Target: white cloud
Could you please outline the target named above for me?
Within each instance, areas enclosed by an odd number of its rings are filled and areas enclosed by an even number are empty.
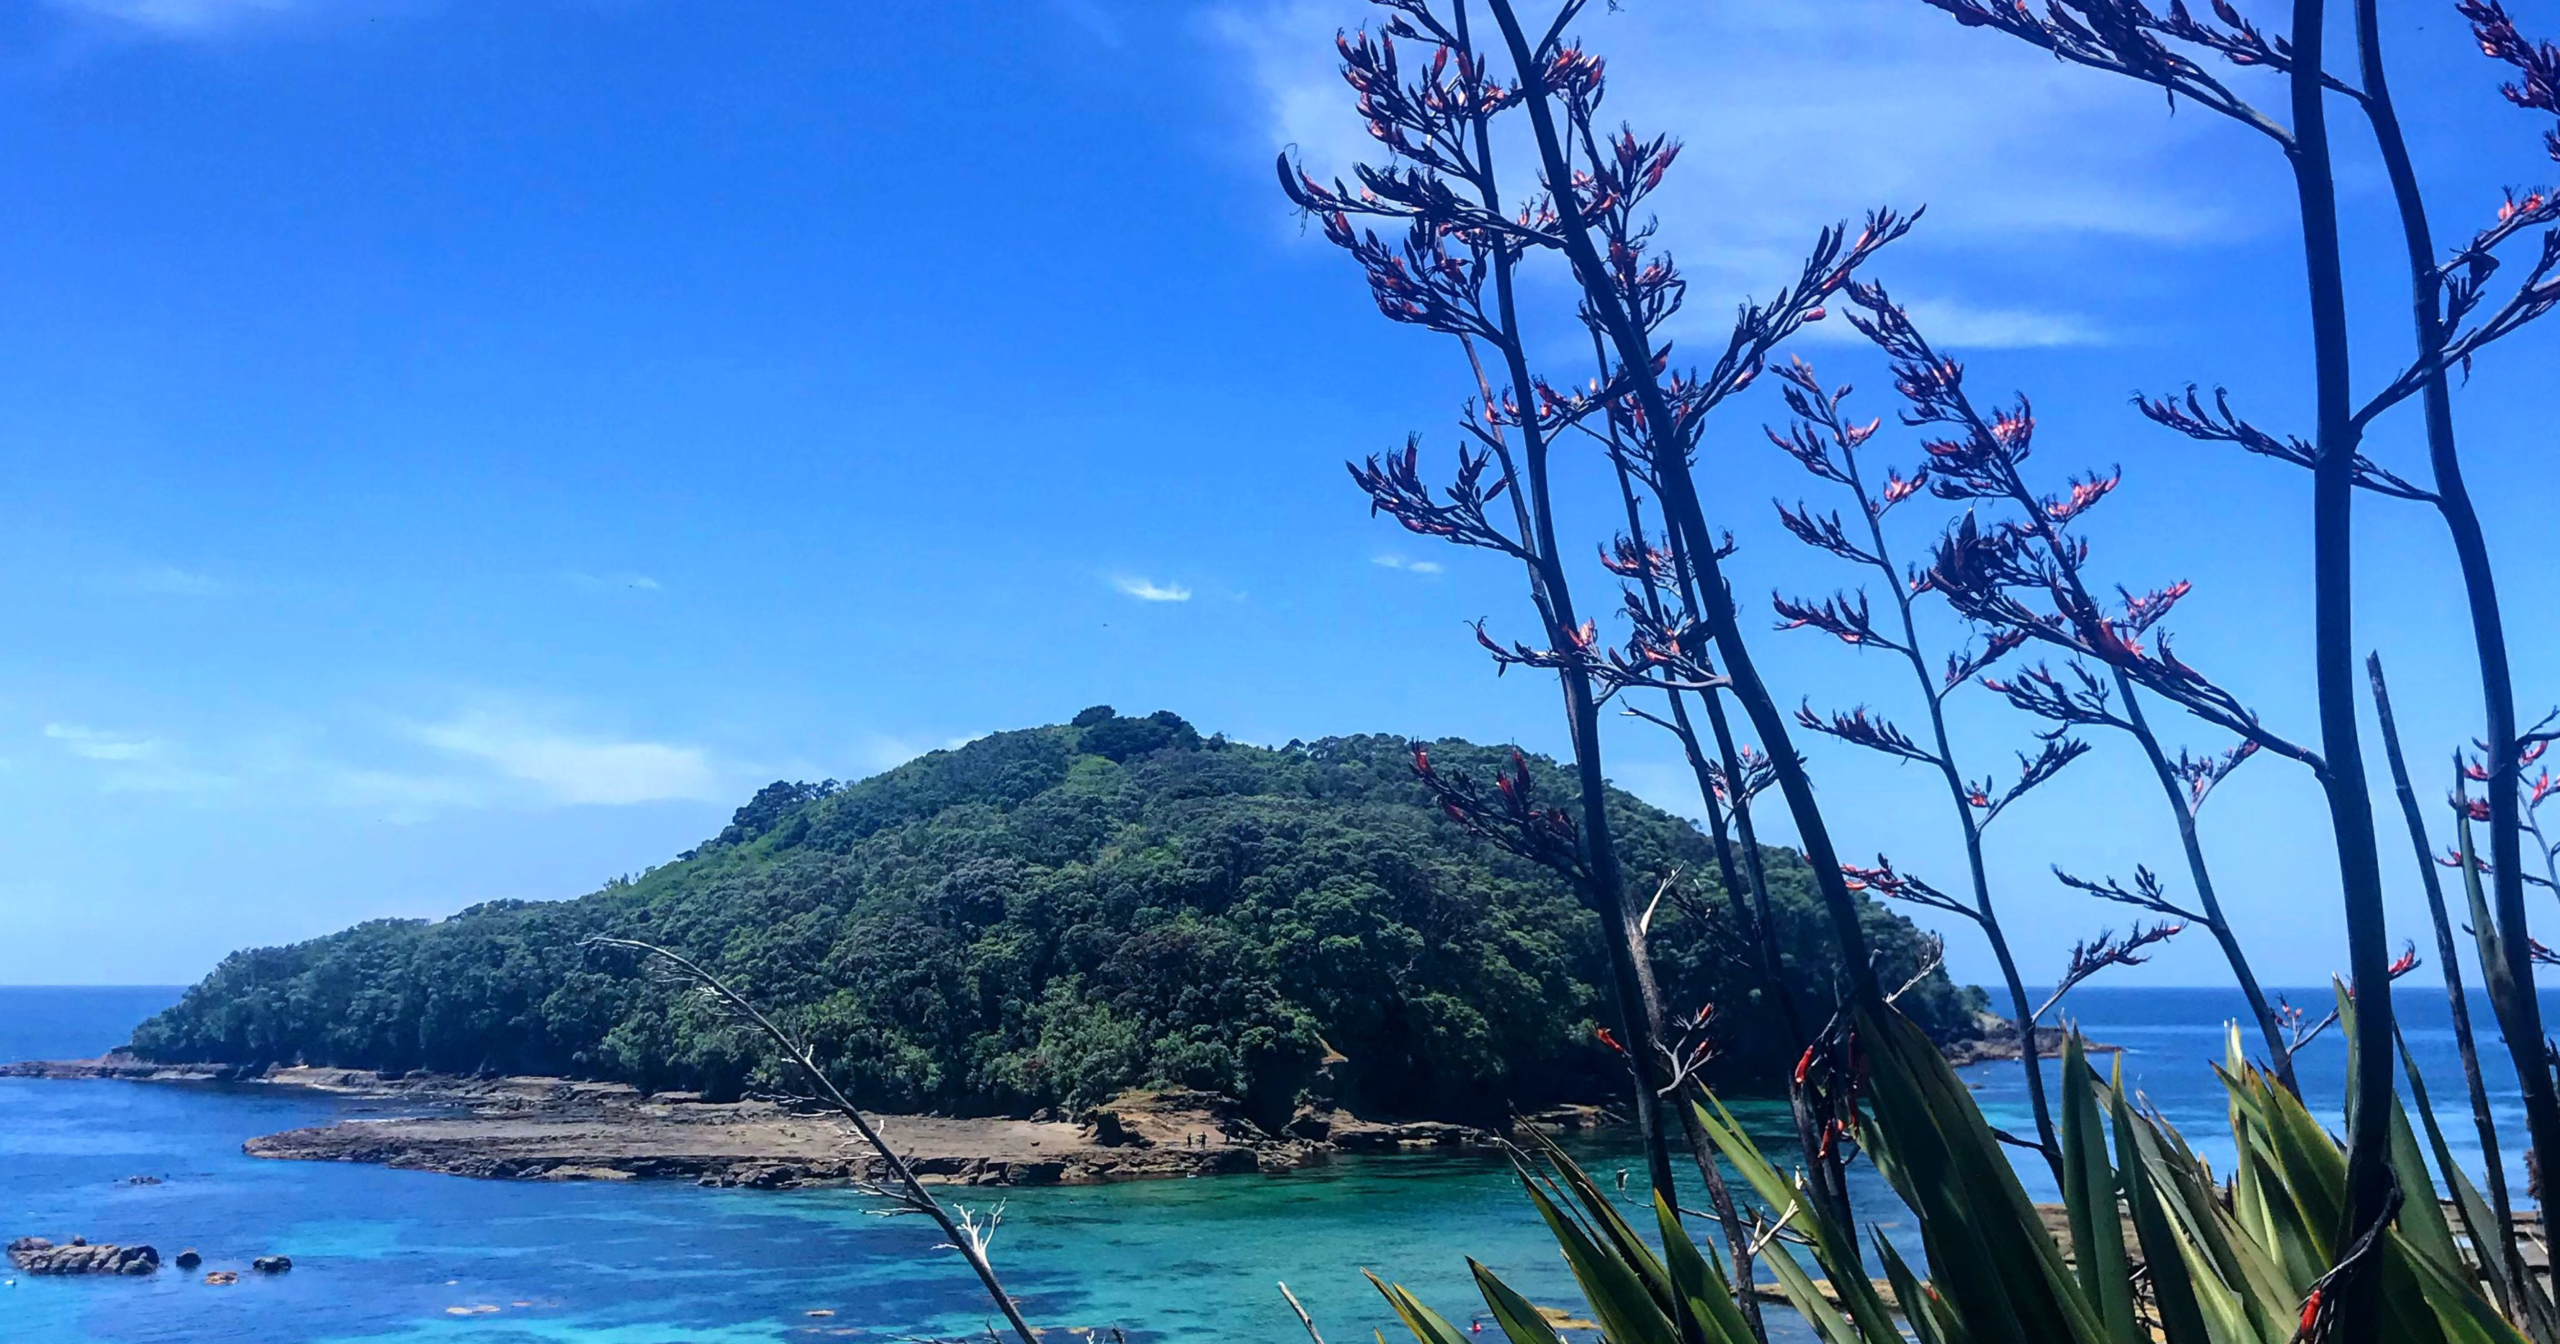
[[[570,735],[516,716],[472,710],[443,723],[414,726],[411,734],[419,741],[454,757],[485,764],[505,778],[538,788],[549,801],[565,804],[624,805],[667,800],[718,801],[729,791],[707,754],[702,749],[650,741],[602,739]]]
[[[1444,566],[1438,561],[1409,558],[1395,553],[1382,553],[1373,557],[1373,563],[1382,567],[1425,575],[1438,575],[1444,572]]]
[[[194,34],[216,30],[236,20],[284,12],[298,7],[298,0],[53,0],[54,6],[154,31],[175,34]]]
[[[69,752],[85,759],[110,762],[129,762],[150,759],[160,754],[162,744],[156,739],[102,731],[72,724],[47,723],[42,730],[45,737],[62,743]]]
[[[1187,602],[1194,596],[1190,588],[1178,583],[1159,584],[1141,577],[1123,575],[1114,577],[1112,582],[1117,591],[1142,601],[1151,602]]]
[[[2011,308],[1978,308],[1959,302],[1922,299],[1903,304],[1917,327],[1937,347],[1952,350],[2016,349],[2104,345],[2110,336],[2096,324],[2075,315]],[[1803,328],[1804,339],[1829,343],[1865,344],[1866,338],[1845,322],[1835,318]]]

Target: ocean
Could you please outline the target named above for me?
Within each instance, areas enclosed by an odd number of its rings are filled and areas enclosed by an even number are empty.
[[[350,1165],[252,1160],[239,1147],[254,1135],[365,1115],[375,1104],[236,1088],[0,1079],[0,1239],[33,1234],[200,1250],[204,1269],[133,1279],[42,1279],[9,1273],[0,1293],[0,1339],[13,1344],[327,1344],[376,1340],[429,1344],[805,1344],[984,1338],[989,1314],[965,1265],[919,1219],[882,1217],[855,1191],[721,1191],[671,1183],[507,1183]],[[1480,1258],[1537,1301],[1580,1310],[1569,1276],[1506,1169],[1483,1158],[1357,1157],[1301,1173],[950,1195],[977,1208],[1002,1203],[993,1259],[1036,1323],[1086,1337],[1300,1344],[1306,1336],[1274,1285],[1285,1279],[1331,1340],[1406,1339],[1359,1271],[1401,1282],[1461,1323],[1476,1305],[1463,1257]],[[2083,988],[2067,1007],[2093,1039],[2125,1047],[2125,1075],[2222,1170],[2229,1152],[2220,1087],[2211,1074],[2237,996],[2218,990]],[[178,997],[178,988],[0,988],[0,1060],[91,1056],[122,1042],[135,1023]],[[2453,1144],[2477,1162],[2443,993],[2406,987],[2395,997]],[[1993,1124],[2029,1133],[2021,1067],[1994,1061],[1965,1071]],[[2333,1034],[2302,1057],[2306,1093],[2333,1115],[2343,1084],[2343,1053]],[[2492,1031],[2486,1042],[2503,1133],[2521,1135],[2522,1119]],[[1857,1167],[1862,1204],[1899,1244],[1910,1240],[1869,1168]],[[1641,1165],[1622,1143],[1581,1150],[1597,1171],[1634,1167],[1631,1200],[1644,1198]],[[1775,1142],[1783,1111],[1765,1103],[1737,1108]],[[251,1257],[288,1254],[295,1268],[275,1277],[246,1272]],[[205,1269],[243,1271],[231,1288],[200,1283]],[[2038,1164],[2021,1169],[2037,1198],[2053,1196]],[[2292,993],[2315,1017],[2327,1007],[2326,990]]]

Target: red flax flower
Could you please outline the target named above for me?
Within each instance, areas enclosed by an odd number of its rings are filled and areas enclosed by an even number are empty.
[[[2395,981],[2411,973],[2423,964],[2414,943],[2404,941],[2404,951],[2387,966],[2387,979]],[[2352,986],[2346,992],[2351,1000],[2356,994]],[[2533,942],[2532,947],[2540,948],[2539,942]]]
[[[2523,36],[2497,0],[2466,0],[2457,6],[2458,12],[2473,23],[2474,35],[2484,55],[2517,68],[2521,78],[2502,87],[2500,92],[2519,108],[2560,113],[2560,46],[2548,41],[2536,44]]]
[[[2049,500],[2045,505],[2046,514],[2055,524],[2066,524],[2095,505],[2121,483],[2121,469],[2103,478],[2093,475],[2071,478],[2069,498]],[[2000,423],[1994,423],[1995,436],[2000,432]]]
[[[1512,853],[1578,879],[1586,875],[1578,828],[1572,815],[1561,808],[1546,806],[1537,796],[1525,755],[1514,749],[1507,768],[1496,772],[1490,791],[1464,772],[1439,770],[1419,742],[1412,747],[1416,778],[1430,791],[1445,814],[1468,831]]]
[[[1866,867],[1845,863],[1839,865],[1849,888],[1854,892],[1871,892],[1879,896],[1930,907],[1970,920],[1980,921],[1981,912],[1971,903],[1959,900],[1917,876],[1898,871],[1890,858],[1880,854],[1874,867]]]

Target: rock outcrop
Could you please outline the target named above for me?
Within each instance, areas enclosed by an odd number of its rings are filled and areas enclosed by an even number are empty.
[[[2007,1020],[1988,1014],[1982,1020],[1983,1031],[1979,1036],[1947,1046],[1943,1051],[1951,1065],[1959,1068],[1988,1061],[2017,1061],[2020,1057],[2020,1043],[2014,1029]],[[2038,1026],[2035,1031],[2035,1043],[2040,1059],[2060,1059],[2066,1039],[2065,1029],[2054,1026]],[[2122,1047],[2091,1041],[2083,1046],[2090,1054],[2120,1052]]]
[[[533,1078],[379,1080],[369,1076],[298,1069],[300,1085],[420,1105],[421,1109],[262,1136],[243,1145],[248,1154],[264,1158],[361,1162],[484,1178],[555,1180],[685,1179],[706,1186],[778,1190],[881,1181],[890,1173],[838,1116],[766,1100],[714,1104],[683,1092],[644,1096],[625,1086]],[[1057,1185],[1251,1172],[1278,1173],[1327,1162],[1336,1152],[1474,1148],[1493,1136],[1462,1126],[1424,1122],[1380,1125],[1340,1111],[1307,1112],[1280,1133],[1265,1132],[1228,1098],[1180,1089],[1126,1092],[1074,1120],[875,1115],[874,1124],[920,1179],[934,1183],[979,1186]]]
[[[155,1248],[145,1245],[90,1244],[78,1236],[62,1246],[42,1237],[22,1237],[7,1244],[7,1255],[20,1272],[32,1275],[147,1275],[157,1271],[161,1260]]]
[[[378,1105],[382,1114],[254,1138],[243,1149],[262,1158],[358,1162],[492,1179],[573,1180],[685,1179],[707,1186],[776,1189],[879,1181],[889,1173],[840,1117],[769,1099],[712,1104],[689,1092],[642,1093],[626,1085],[536,1077],[469,1078],[312,1067],[163,1067],[114,1053],[94,1060],[0,1065],[0,1076],[268,1087],[321,1092]],[[1467,1126],[1435,1122],[1381,1123],[1329,1105],[1303,1110],[1276,1133],[1262,1128],[1233,1100],[1207,1092],[1159,1089],[1127,1092],[1070,1120],[1050,1112],[1033,1119],[879,1115],[872,1120],[921,1180],[983,1186],[1076,1184],[1250,1172],[1274,1173],[1327,1163],[1335,1153],[1489,1148],[1495,1136]],[[1602,1121],[1600,1111],[1535,1117],[1538,1128],[1573,1130]]]

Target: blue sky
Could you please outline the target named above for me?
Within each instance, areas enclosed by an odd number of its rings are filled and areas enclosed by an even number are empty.
[[[1552,686],[1491,675],[1462,622],[1524,628],[1514,572],[1370,521],[1339,464],[1423,430],[1440,451],[1465,379],[1449,348],[1377,319],[1354,272],[1288,213],[1269,176],[1281,144],[1330,169],[1362,152],[1329,49],[1358,0],[719,5],[672,0],[32,0],[0,21],[0,854],[0,982],[185,981],[232,949],[499,897],[566,897],[694,844],[765,779],[865,775],[924,750],[1105,701],[1265,742],[1361,730],[1558,743]],[[1987,390],[2034,393],[2046,470],[2125,465],[2129,482],[2092,527],[2109,575],[2199,582],[2177,621],[2181,652],[2308,737],[2307,479],[2166,437],[2126,410],[2130,392],[2223,382],[2266,423],[2300,427],[2307,402],[2288,191],[2272,151],[2208,117],[1952,24],[1911,0],[1768,6],[1632,0],[1581,25],[1610,63],[1614,112],[1689,145],[1657,204],[1694,285],[1689,335],[1785,276],[1814,228],[1879,201],[1930,212],[1878,269]],[[2531,332],[2485,358],[2459,409],[2500,557],[2528,706],[2553,699],[2551,333]],[[2118,914],[2058,891],[2044,868],[2175,870],[2173,839],[2147,779],[2113,743],[2002,824],[1996,874],[2031,969]],[[2307,775],[2259,761],[2226,786],[2206,822],[2226,893],[2271,980],[2315,982],[2341,961],[2324,818]],[[2428,775],[2469,728],[2464,627],[2439,526],[2415,506],[2366,502],[2361,640],[2385,649]],[[2448,237],[2485,218],[2500,189],[2553,171],[2445,8],[2400,33],[2396,78]],[[1807,490],[1758,430],[1782,411],[1762,395],[1726,411],[1708,471],[1746,599],[1854,581],[1776,530],[1769,501]],[[1952,879],[1943,804],[1922,774],[1816,746],[1816,769],[1845,848]],[[2403,350],[2402,289],[2378,171],[2354,157],[2344,172],[2366,382]],[[1821,703],[1907,705],[1891,667],[1798,633],[1759,641],[1775,678]],[[1610,742],[1616,779],[1686,811],[1677,757],[1633,723]],[[1960,714],[1977,772],[2029,739],[2007,710],[1975,703]],[[1875,361],[1822,330],[1803,351],[1887,414]],[[2220,965],[2199,935],[2146,971],[2158,983],[2213,983]],[[2402,930],[2427,942],[2407,854],[2390,846]],[[2412,421],[2378,426],[2375,455],[2417,471]],[[1954,967],[1980,978],[1988,960],[1958,931]],[[2526,0],[2528,26],[2560,28],[2560,7]],[[1933,521],[1898,514],[1913,554]]]

